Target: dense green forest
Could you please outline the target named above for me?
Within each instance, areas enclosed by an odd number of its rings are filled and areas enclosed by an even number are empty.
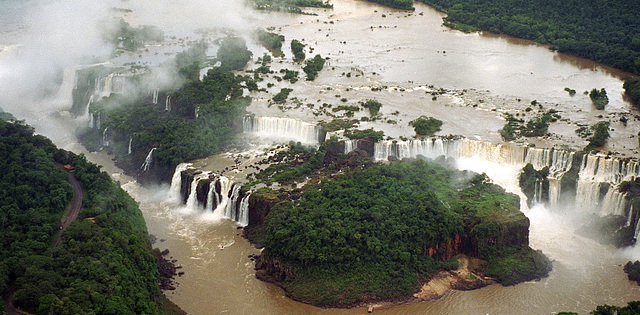
[[[58,149],[46,137],[35,135],[32,128],[19,122],[11,123],[0,120],[0,166],[3,170],[0,176],[0,292],[5,292],[13,287],[13,304],[34,314],[154,314],[166,312],[160,308],[166,301],[159,288],[157,262],[152,253],[144,219],[135,201],[95,165],[87,162],[84,156]],[[52,247],[63,215],[73,193],[65,172],[58,166],[69,164],[75,167],[73,174],[84,189],[83,212],[62,234],[60,246]]]
[[[476,1],[472,0],[419,0],[447,13],[445,24],[466,31],[481,29],[497,33],[502,33],[547,44],[560,51],[588,58],[604,64],[640,75],[640,6],[640,2],[623,0],[603,1],[578,0],[574,1],[559,1],[537,0],[531,1],[501,0]]]
[[[540,252],[532,251],[528,246],[528,220],[519,211],[519,198],[488,182],[487,176],[452,170],[443,159],[438,163],[420,160],[387,165],[376,164],[354,152],[347,156],[332,149],[336,141],[329,140],[315,153],[299,148],[279,159],[288,162],[272,165],[256,177],[261,181],[288,183],[306,178],[320,178],[308,182],[304,187],[289,194],[263,188],[251,194],[254,200],[280,200],[273,202],[264,224],[257,228],[257,241],[265,245],[262,259],[266,269],[294,299],[321,306],[348,306],[364,301],[405,298],[416,291],[421,281],[443,266],[443,261],[461,252],[487,260],[484,272],[506,285],[543,276],[549,269],[549,264]],[[447,246],[457,239],[462,239],[461,245]]]

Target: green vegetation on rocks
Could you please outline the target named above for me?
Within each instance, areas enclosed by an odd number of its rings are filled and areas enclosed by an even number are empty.
[[[307,74],[306,81],[314,81],[319,71],[323,69],[325,63],[325,59],[323,58],[318,54],[313,57],[313,58],[306,61],[306,65],[303,67],[303,71]]]
[[[289,88],[282,88],[273,98],[273,102],[281,104],[285,103],[288,97],[288,96],[293,90]]]
[[[370,116],[374,117],[374,116],[378,115],[379,112],[382,106],[382,105],[379,101],[371,99],[361,102],[361,105],[369,110],[370,114]]]
[[[508,113],[505,114],[505,119],[508,121],[500,131],[500,134],[504,141],[508,141],[515,140],[521,136],[528,137],[537,137],[546,136],[548,132],[548,128],[551,122],[557,121],[560,117],[555,110],[550,110],[542,114],[536,116],[529,120],[525,124],[523,119],[519,119]]]
[[[372,128],[368,128],[370,129],[361,130],[355,129],[357,130],[346,130],[344,134],[344,136],[350,139],[359,139],[368,138],[372,140],[370,141],[376,142],[380,140],[384,137],[384,132],[382,131],[377,131]]]
[[[594,88],[590,91],[589,96],[596,109],[601,110],[603,110],[608,103],[609,101],[607,94],[605,89],[598,90]]]
[[[291,43],[291,50],[294,56],[294,61],[303,61],[306,57],[304,51],[304,47],[306,46],[299,41],[295,39],[293,39]]]
[[[245,41],[241,38],[237,37],[226,37],[220,42],[220,46],[217,53],[217,60],[221,62],[220,68],[223,70],[238,70],[244,68],[252,56],[252,52],[247,49]]]
[[[283,35],[278,34],[269,32],[261,29],[257,29],[256,32],[258,40],[262,46],[271,51],[274,56],[281,56],[282,54],[281,47],[282,49],[282,44],[285,39]]]
[[[589,144],[585,147],[585,151],[591,151],[595,149],[604,145],[610,136],[609,131],[609,122],[605,121],[601,121],[590,127],[592,128],[593,134],[588,140]]]
[[[424,136],[428,136],[432,135],[441,130],[440,128],[444,122],[432,117],[422,116],[409,122],[409,125],[413,127],[417,135]]]

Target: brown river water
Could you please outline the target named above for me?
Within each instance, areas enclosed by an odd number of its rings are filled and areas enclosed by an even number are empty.
[[[414,13],[399,11],[361,1],[334,1],[334,10],[312,9],[319,16],[309,16],[278,13],[251,13],[247,19],[250,25],[272,26],[287,37],[286,48],[292,38],[302,39],[317,53],[330,58],[329,65],[337,68],[323,73],[312,86],[304,82],[293,94],[315,100],[316,95],[308,95],[318,87],[345,89],[350,86],[386,85],[404,87],[431,85],[448,89],[473,89],[485,97],[502,100],[492,105],[513,109],[521,107],[514,99],[520,97],[525,105],[534,99],[560,110],[574,122],[591,123],[597,114],[581,91],[605,87],[611,101],[604,113],[607,117],[622,113],[638,114],[622,97],[622,78],[625,73],[583,59],[552,52],[542,45],[508,37],[477,33],[466,34],[442,27],[442,14],[418,2]],[[168,185],[159,187],[142,187],[115,167],[108,155],[85,152],[91,160],[103,166],[140,204],[150,233],[158,237],[157,248],[170,250],[170,255],[185,274],[177,278],[178,289],[167,292],[168,297],[190,314],[366,314],[366,307],[350,309],[321,309],[287,299],[283,291],[254,277],[253,263],[248,256],[260,252],[240,236],[241,231],[231,222],[188,210],[171,198]],[[544,252],[553,262],[554,270],[544,280],[507,287],[495,285],[472,291],[452,291],[437,301],[417,302],[374,310],[382,314],[552,314],[563,310],[586,313],[601,304],[623,305],[632,300],[640,300],[640,288],[626,279],[621,267],[628,259],[640,259],[640,248],[617,249],[599,244],[575,233],[581,222],[565,212],[535,207],[524,211],[531,221],[531,246]],[[467,111],[443,106],[433,109],[418,107],[423,98],[409,98],[407,102],[390,92],[381,97],[390,109],[411,113],[399,117],[407,120],[424,112],[455,116],[450,121],[459,120],[447,133],[460,129],[462,134],[496,141],[496,130],[505,122],[489,110]],[[57,125],[48,119],[29,121],[60,145],[76,152],[84,152],[70,135],[60,133]],[[266,115],[277,115],[277,110],[269,110],[260,99],[267,96],[251,95],[257,99],[249,110]],[[638,127],[636,123],[619,133],[621,139],[637,134]],[[513,182],[514,170],[494,175],[494,179]],[[365,77],[344,78],[340,73],[344,71],[363,71]],[[569,135],[576,126],[567,124],[557,128]],[[619,142],[619,147],[637,144],[637,138]],[[571,98],[564,90],[565,86],[577,90],[578,94]],[[401,133],[409,129],[390,127],[392,133]],[[354,93],[348,97],[368,97],[368,94]],[[291,116],[310,117],[308,112]],[[253,56],[262,56],[258,47]],[[186,32],[180,28],[178,36]]]

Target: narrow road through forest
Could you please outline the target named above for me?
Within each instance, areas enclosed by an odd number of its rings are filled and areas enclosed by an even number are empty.
[[[82,187],[73,175],[72,172],[65,169],[62,166],[56,165],[61,169],[67,172],[69,181],[73,188],[73,198],[71,202],[71,208],[68,215],[62,222],[56,238],[51,248],[55,248],[60,244],[62,232],[74,221],[77,219],[79,213],[81,212],[84,195]],[[12,304],[12,297],[14,290],[13,286],[2,296],[5,304],[5,312],[12,315],[24,315],[28,313],[18,309]]]
[[[73,198],[71,202],[71,207],[70,212],[66,218],[62,221],[61,226],[55,241],[53,245],[54,248],[58,246],[61,241],[61,234],[71,223],[77,219],[78,215],[82,209],[82,205],[84,197],[83,189],[79,183],[73,175],[71,171],[67,171],[68,175],[68,179],[71,184],[73,188]]]

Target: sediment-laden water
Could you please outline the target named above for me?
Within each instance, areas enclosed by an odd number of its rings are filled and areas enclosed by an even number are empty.
[[[303,82],[295,83],[292,95],[317,103],[316,99],[335,99],[337,94],[351,98],[371,97],[363,91],[368,85],[408,87],[406,91],[388,90],[376,97],[384,102],[383,113],[399,110],[399,125],[384,125],[394,137],[408,133],[407,121],[425,112],[450,121],[443,128],[448,134],[458,131],[475,139],[498,140],[496,131],[504,123],[499,117],[499,108],[522,109],[534,99],[561,110],[561,114],[574,122],[589,124],[600,114],[610,118],[621,112],[637,113],[622,97],[622,72],[582,59],[552,52],[540,45],[512,38],[475,33],[465,34],[442,27],[441,14],[417,2],[415,14],[394,10],[362,1],[334,1],[334,10],[316,10],[318,17],[276,13],[251,13],[248,18],[228,25],[273,26],[287,38],[284,48],[292,38],[301,39],[316,52],[330,58],[329,65],[313,84]],[[321,314],[350,314],[367,312],[365,308],[345,310],[321,309],[289,300],[279,288],[255,279],[252,262],[248,256],[260,253],[243,238],[237,224],[208,212],[183,205],[168,186],[142,187],[114,167],[110,156],[85,152],[90,160],[103,166],[140,204],[150,233],[158,236],[157,248],[167,249],[185,274],[177,279],[179,286],[167,295],[190,314]],[[622,305],[631,300],[640,300],[640,290],[636,284],[628,281],[621,267],[628,259],[640,259],[640,248],[617,249],[599,244],[576,233],[582,219],[573,213],[582,210],[568,207],[560,211],[536,206],[522,211],[531,219],[531,246],[544,252],[554,263],[554,269],[547,278],[510,287],[495,285],[468,292],[452,291],[440,300],[407,304],[376,311],[385,314],[539,314],[570,310],[584,313],[601,304]],[[26,105],[33,107],[24,118],[59,145],[78,153],[84,152],[70,132],[59,132],[71,126],[68,115],[48,116],[69,101],[65,90],[42,100],[25,100]],[[208,25],[204,19],[209,10],[203,10],[190,19],[198,21],[191,29],[178,19],[181,11],[169,10],[169,6],[143,1],[134,3],[120,3],[124,8],[129,4],[134,11],[123,16],[133,21],[152,25],[154,20],[163,20],[161,27],[171,36],[191,36],[194,30]],[[0,31],[0,79],[12,78],[14,68],[2,63],[21,51],[16,35],[23,35],[22,6],[9,1],[2,1],[2,16],[12,16]],[[518,192],[515,178],[519,167],[469,157],[458,162],[461,168],[484,172],[509,191]],[[427,85],[455,89],[475,89],[474,101],[502,99],[474,112],[459,105],[466,101],[454,95],[443,96],[432,103],[430,95],[403,99],[402,94],[426,94],[424,89],[415,87]],[[310,114],[298,109],[283,113],[266,106],[269,94],[252,94],[255,99],[249,110],[259,116],[288,117],[316,121]],[[564,90],[564,86],[581,91],[605,87],[611,101],[604,113],[594,111],[587,96],[580,93],[571,98]],[[613,124],[616,149],[636,145],[638,126]],[[161,53],[179,51],[185,42],[177,41],[170,45],[153,47],[139,59],[148,62],[168,58]],[[568,123],[551,126],[552,132],[571,134],[576,127]],[[222,167],[235,164],[223,156],[210,158]],[[24,104],[4,104],[4,97],[0,103],[6,111]],[[261,56],[263,50],[250,43],[255,56]],[[135,60],[135,55],[119,57],[120,62]],[[72,86],[73,80],[61,78],[62,86]],[[145,9],[157,8],[156,14],[145,14]],[[318,87],[332,90],[319,95]],[[348,79],[341,72],[352,72],[353,76]]]

